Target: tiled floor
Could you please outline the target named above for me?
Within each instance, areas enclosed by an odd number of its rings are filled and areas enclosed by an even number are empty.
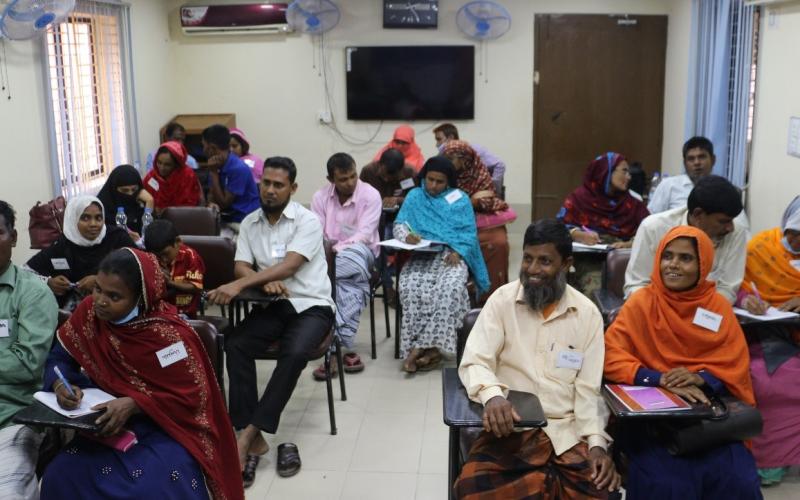
[[[442,423],[441,372],[437,371],[407,375],[400,371],[400,361],[393,358],[394,336],[387,340],[382,320],[382,305],[377,301],[378,355],[376,360],[369,359],[369,324],[367,310],[363,315],[356,347],[367,367],[363,373],[346,376],[347,402],[339,401],[338,378],[334,387],[338,436],[330,435],[325,384],[312,380],[311,372],[317,365],[310,365],[303,374],[283,416],[278,435],[266,436],[272,449],[259,465],[255,484],[247,490],[247,499],[292,499],[403,500],[447,500],[447,427]],[[298,445],[303,465],[300,473],[291,478],[280,478],[275,472],[277,444],[291,441]],[[763,489],[766,500],[800,499],[800,474],[795,469],[780,486]],[[511,277],[516,276],[521,254],[521,234],[511,234]],[[260,387],[264,388],[275,362],[258,361]]]

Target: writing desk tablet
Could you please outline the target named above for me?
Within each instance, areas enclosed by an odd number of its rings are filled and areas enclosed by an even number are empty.
[[[62,415],[36,400],[35,402],[18,412],[13,418],[14,423],[38,426],[64,428],[95,432],[100,428],[94,422],[102,412],[98,412],[74,418],[70,418]]]

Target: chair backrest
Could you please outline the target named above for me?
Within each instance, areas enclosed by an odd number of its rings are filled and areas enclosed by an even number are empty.
[[[207,207],[168,207],[164,211],[161,217],[173,223],[179,235],[216,236],[220,235],[220,215],[217,210]]]
[[[224,337],[220,335],[214,325],[206,321],[198,320],[189,320],[188,323],[195,330],[202,341],[209,357],[218,382],[221,388],[224,388],[223,368],[224,364],[224,351],[223,347]]]
[[[463,320],[462,325],[457,332],[457,365],[459,365],[462,357],[467,339],[478,317],[481,310],[480,308],[474,308],[467,312]]]
[[[328,276],[331,284],[333,301],[336,302],[336,288],[335,284],[336,272],[335,264],[336,256],[335,252],[333,248],[335,242],[325,239],[324,238],[323,243],[328,270]]]
[[[610,251],[607,255],[605,269],[603,275],[602,284],[603,288],[613,293],[619,297],[624,297],[625,273],[631,253],[631,249],[617,249]]]
[[[205,236],[183,235],[181,237],[184,244],[196,250],[205,263],[206,272],[204,278],[204,289],[211,290],[234,280],[234,267],[235,247],[232,241],[226,237],[218,236]]]

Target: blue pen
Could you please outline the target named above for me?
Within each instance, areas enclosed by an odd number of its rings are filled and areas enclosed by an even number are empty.
[[[66,379],[63,375],[58,367],[59,366],[54,366],[54,371],[57,376],[61,382],[62,382],[69,393],[72,397],[76,397],[75,393]]]

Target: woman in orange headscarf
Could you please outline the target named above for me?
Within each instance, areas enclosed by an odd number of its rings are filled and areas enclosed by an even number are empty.
[[[415,133],[413,128],[408,125],[401,125],[395,129],[392,140],[387,143],[373,158],[373,162],[378,162],[383,152],[391,148],[397,149],[404,154],[405,162],[413,167],[415,172],[419,172],[424,164],[425,159],[419,147],[415,141]]]
[[[691,401],[707,401],[707,395],[728,393],[751,405],[755,404],[749,371],[749,357],[745,339],[731,306],[723,296],[717,293],[715,283],[707,280],[714,258],[713,244],[703,231],[687,226],[677,226],[667,233],[658,246],[650,285],[632,294],[606,333],[605,377],[615,383],[662,387]],[[690,456],[674,456],[650,435],[647,423],[627,422],[621,427],[617,445],[630,461],[626,489],[628,498],[667,499],[685,500],[691,498],[762,498],[753,457],[742,442],[724,445]],[[695,322],[695,314],[702,309],[719,319],[718,323]]]
[[[751,372],[757,401],[764,420],[763,433],[753,440],[753,451],[763,486],[779,483],[789,467],[800,464],[800,391],[797,384],[800,373],[800,329],[791,326],[766,323],[749,327],[747,332],[753,334],[750,342]],[[763,314],[769,306],[796,312],[800,311],[800,197],[796,197],[786,209],[781,226],[766,230],[756,235],[748,244],[745,276],[739,296],[739,304],[753,314]]]

